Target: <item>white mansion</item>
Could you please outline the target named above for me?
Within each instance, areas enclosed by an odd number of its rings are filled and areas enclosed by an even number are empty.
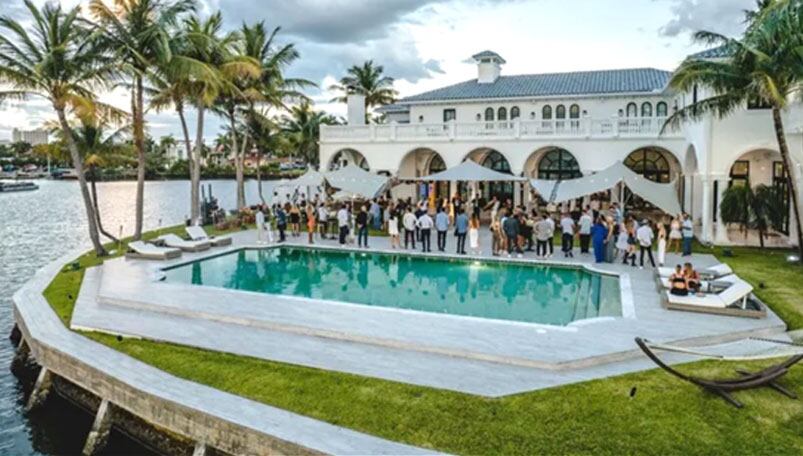
[[[785,185],[770,111],[751,106],[722,120],[711,118],[661,134],[666,116],[690,102],[710,95],[703,86],[690,93],[675,93],[667,87],[671,72],[648,68],[508,76],[500,74],[504,58],[487,50],[473,56],[478,69],[478,78],[409,97],[382,109],[389,123],[366,125],[363,99],[358,96],[349,100],[349,126],[322,127],[320,141],[320,164],[332,170],[350,161],[376,173],[386,173],[400,179],[420,177],[449,168],[469,159],[501,172],[542,179],[569,179],[598,172],[619,161],[648,178],[661,183],[677,182],[679,199],[685,211],[692,214],[701,240],[723,244],[742,241],[741,235],[731,232],[719,221],[717,207],[725,188],[735,183]],[[793,157],[795,177],[800,181],[803,158],[803,106],[796,104],[785,116],[785,127]],[[519,201],[529,195],[519,184],[485,185],[483,195],[497,194]],[[724,58],[723,51],[716,49],[691,56],[695,58]],[[442,187],[431,189],[443,196],[459,189]],[[417,189],[409,184],[396,191],[409,194]],[[783,235],[776,241],[787,242]]]

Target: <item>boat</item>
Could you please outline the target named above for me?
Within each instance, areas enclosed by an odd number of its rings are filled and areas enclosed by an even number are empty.
[[[32,182],[22,181],[20,182],[0,182],[0,193],[16,192],[25,191],[31,191],[36,190],[40,187]]]

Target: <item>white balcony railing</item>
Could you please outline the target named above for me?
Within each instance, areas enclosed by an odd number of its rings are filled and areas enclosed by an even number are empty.
[[[524,120],[460,123],[453,122],[433,124],[416,123],[408,124],[384,124],[348,126],[322,126],[320,134],[321,142],[404,142],[413,140],[462,141],[490,138],[504,140],[550,138],[658,138],[665,122],[666,118],[651,117],[637,118],[623,118],[618,116],[609,118],[592,118],[548,120]],[[678,133],[670,129],[663,135],[671,138],[678,137]]]

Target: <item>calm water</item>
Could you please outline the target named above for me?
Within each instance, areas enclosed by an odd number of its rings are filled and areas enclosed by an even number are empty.
[[[79,454],[91,424],[91,416],[57,399],[50,402],[36,415],[28,417],[23,414],[23,393],[21,385],[8,369],[15,350],[7,338],[13,325],[11,296],[37,269],[71,251],[87,247],[85,215],[77,184],[73,182],[39,181],[40,190],[31,192],[0,194],[0,455]],[[146,186],[145,226],[149,229],[170,225],[181,223],[188,213],[189,187],[188,182],[173,181],[169,182],[148,182]],[[134,221],[133,209],[135,182],[118,182],[99,184],[99,195],[104,223],[110,231],[117,233],[122,225],[124,233],[131,233]],[[235,185],[233,181],[212,181],[213,192],[224,207],[230,208],[235,206]],[[120,435],[112,434],[107,454],[142,454],[144,450]],[[249,203],[258,201],[256,184],[249,181],[247,192]],[[270,186],[265,185],[264,195],[270,195]]]
[[[262,250],[243,250],[167,270],[167,281],[278,294],[447,314],[555,325],[565,325],[577,320],[602,316],[621,316],[618,279],[577,269],[456,260],[444,260],[411,256],[293,248],[275,248]]]

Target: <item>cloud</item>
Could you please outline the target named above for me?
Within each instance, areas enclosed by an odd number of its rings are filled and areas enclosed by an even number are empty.
[[[731,36],[739,34],[744,28],[744,11],[755,9],[755,0],[663,0],[671,3],[670,10],[672,17],[659,31],[662,36],[669,37],[675,37],[687,33],[693,33],[700,30],[712,31]]]

